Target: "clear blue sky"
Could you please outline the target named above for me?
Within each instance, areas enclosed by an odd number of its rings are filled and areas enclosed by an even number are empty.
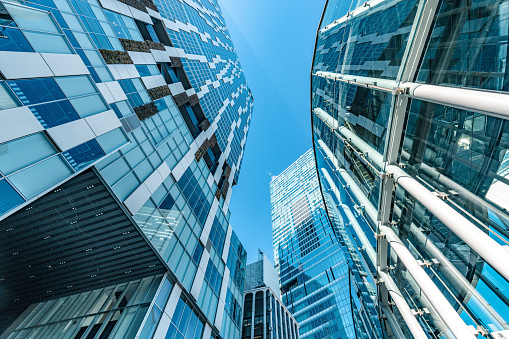
[[[256,260],[258,247],[273,261],[269,187],[271,176],[279,174],[312,146],[310,118],[310,73],[316,32],[326,0],[291,1],[271,0],[219,0],[229,30],[255,101],[255,106],[248,136],[238,185],[234,187],[230,204],[231,216],[230,222],[248,252],[248,264]]]

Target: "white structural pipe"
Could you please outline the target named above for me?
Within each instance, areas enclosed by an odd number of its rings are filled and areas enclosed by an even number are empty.
[[[380,232],[385,235],[387,240],[393,250],[404,265],[408,272],[413,278],[419,287],[436,311],[440,317],[449,328],[455,337],[459,339],[475,339],[475,337],[456,311],[441,292],[428,275],[418,263],[405,245],[401,241],[391,228],[381,225],[379,228]]]
[[[399,86],[401,89],[408,88],[408,94],[410,97],[445,105],[452,106],[462,109],[479,112],[492,116],[505,119],[509,119],[509,94],[473,90],[469,89],[412,83],[403,83]]]
[[[399,167],[392,165],[386,167],[387,173],[392,173],[396,181],[409,193],[452,231],[478,254],[493,268],[509,282],[509,251],[499,244],[475,225],[441,199],[436,196],[416,180],[411,177]]]
[[[450,281],[455,284],[457,289],[470,295],[477,300],[477,302],[485,308],[493,323],[498,325],[504,329],[509,329],[507,322],[502,318],[458,270],[449,260],[421,230],[413,223],[411,223],[409,228],[410,232],[415,238],[429,253],[433,257],[439,262],[439,268]],[[395,205],[394,208],[394,214],[400,217],[401,215],[401,209]]]
[[[398,309],[410,331],[415,339],[426,339],[428,338],[416,318],[397,286],[390,275],[383,271],[379,270],[378,272],[379,276],[383,281],[392,299],[396,305]]]
[[[365,249],[370,260],[374,267],[376,267],[376,254],[374,249],[363,230],[357,221],[355,217],[348,206],[344,204],[341,204],[342,209],[360,241]],[[322,172],[333,192],[336,196],[338,201],[341,202],[340,193],[337,187],[327,171],[322,168]]]
[[[325,78],[331,79],[363,86],[370,88],[371,87],[376,89],[383,90],[391,92],[397,85],[397,81],[378,78],[367,77],[355,75],[351,75],[331,72],[321,71],[317,71],[314,75]]]
[[[495,206],[491,205],[473,193],[466,189],[462,186],[450,179],[441,173],[435,168],[428,165],[423,162],[419,164],[419,168],[435,180],[448,188],[457,192],[459,196],[468,201],[470,201],[480,207],[484,207],[491,210],[498,218],[507,220],[507,214],[503,212]],[[407,151],[402,150],[401,154],[403,159],[408,160],[410,159],[410,155]],[[499,228],[498,231],[505,234],[505,230]]]
[[[338,120],[333,118],[333,117],[321,108],[315,108],[314,111],[317,116],[333,129],[336,129],[341,134],[350,142],[355,145],[358,149],[364,153],[366,157],[372,161],[376,165],[380,168],[383,168],[383,157],[378,151],[373,148],[353,132],[344,126],[339,126]]]

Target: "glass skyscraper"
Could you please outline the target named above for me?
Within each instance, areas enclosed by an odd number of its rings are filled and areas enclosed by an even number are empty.
[[[374,280],[370,279],[360,263],[359,255],[345,233],[347,231],[342,220],[336,218],[331,222],[327,215],[318,180],[313,151],[309,150],[294,163],[270,182],[270,190],[275,265],[278,272],[283,302],[300,325],[300,338],[379,338],[380,331],[374,307],[375,295]]]
[[[237,183],[253,108],[253,100],[217,1],[85,0],[1,0],[0,5],[0,256],[0,338],[240,338],[246,253],[229,223],[229,203],[233,186]]]
[[[384,338],[509,338],[509,254],[508,153],[509,84],[508,43],[509,1],[426,1],[422,0],[372,1],[343,12],[340,1],[330,0],[326,5],[317,34],[311,80],[311,109],[314,146],[320,184],[330,218],[344,220],[353,243],[359,248],[360,259],[370,279],[376,279],[376,303]],[[344,205],[353,213],[345,213]]]

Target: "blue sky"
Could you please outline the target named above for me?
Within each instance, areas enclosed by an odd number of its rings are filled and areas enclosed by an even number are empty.
[[[255,100],[255,106],[248,136],[238,185],[234,187],[230,204],[231,216],[230,222],[248,253],[248,263],[256,261],[258,248],[265,252],[269,258],[273,261],[269,185],[272,175],[279,174],[312,146],[310,118],[310,72],[316,32],[324,5],[326,0],[293,1],[269,0],[220,0],[219,2],[242,66]]]

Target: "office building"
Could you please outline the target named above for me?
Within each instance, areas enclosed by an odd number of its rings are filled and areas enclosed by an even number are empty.
[[[346,235],[347,230],[342,220],[337,218],[329,220],[317,177],[313,151],[309,150],[294,163],[271,181],[270,188],[274,254],[275,266],[278,272],[283,302],[300,325],[300,338],[378,338],[380,333],[374,302],[376,294],[373,280],[362,265],[358,248],[351,243]]]
[[[286,307],[282,304],[277,271],[264,254],[260,252],[259,260],[246,266],[246,273],[244,299],[242,339],[260,339],[264,338],[269,339],[299,339],[299,325]]]
[[[371,1],[341,13],[341,2],[330,0],[326,5],[317,34],[311,79],[313,141],[320,184],[330,218],[344,220],[356,246],[362,248],[360,260],[375,271],[365,270],[377,283],[377,308],[385,338],[509,338],[509,332],[509,250],[508,183],[507,179],[509,79],[507,44],[509,1],[474,2],[464,1]],[[345,213],[344,205],[348,206],[352,213]]]
[[[5,338],[182,338],[240,338],[246,253],[229,223],[229,204],[232,188],[237,182],[253,107],[253,100],[217,2],[129,0],[74,0],[0,1],[0,233],[2,266],[0,270],[0,337]]]

